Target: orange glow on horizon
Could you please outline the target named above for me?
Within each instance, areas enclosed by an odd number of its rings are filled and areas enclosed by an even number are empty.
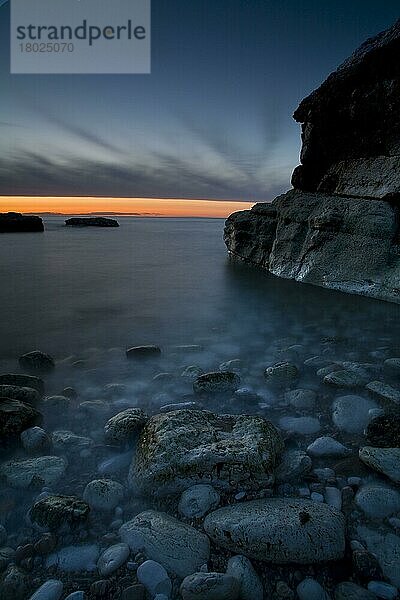
[[[73,197],[43,197],[21,196],[0,196],[0,212],[6,212],[11,211],[25,213],[61,213],[66,215],[95,213],[108,214],[119,213],[123,215],[174,217],[206,217],[223,218],[236,211],[250,209],[254,202],[244,202],[208,200],[175,199],[131,198]]]

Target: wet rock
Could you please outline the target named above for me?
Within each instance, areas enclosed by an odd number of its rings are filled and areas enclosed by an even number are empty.
[[[296,390],[291,390],[285,393],[285,401],[298,410],[302,411],[306,411],[311,410],[314,408],[317,396],[315,392],[311,390],[301,389],[294,389]]]
[[[111,546],[106,549],[100,556],[97,565],[100,575],[107,577],[115,571],[119,569],[128,559],[130,554],[130,550],[128,545],[124,543],[120,543]]]
[[[3,576],[0,586],[0,598],[4,598],[4,600],[21,600],[21,598],[27,598],[29,588],[28,579],[22,570],[14,565],[9,565],[9,566]]]
[[[58,600],[61,598],[63,591],[63,583],[58,580],[48,580],[41,586],[36,591],[32,596],[30,596],[29,600]]]
[[[28,453],[33,454],[37,454],[41,453],[46,452],[50,449],[51,443],[50,437],[47,434],[41,427],[35,426],[37,427],[32,427],[25,430],[21,433],[21,442],[23,447]]]
[[[102,400],[93,400],[91,401],[84,401],[79,404],[79,409],[86,415],[90,417],[99,418],[110,414],[110,405],[106,402]]]
[[[249,559],[241,555],[237,555],[230,558],[228,562],[226,573],[237,579],[239,582],[240,587],[239,592],[239,600],[263,600],[264,595],[261,581],[254,569]]]
[[[14,399],[2,398],[0,401],[0,444],[5,445],[11,443],[17,439],[21,432],[41,422],[42,418],[41,414],[36,409],[29,405]]]
[[[349,455],[348,454],[352,452],[342,444],[333,438],[328,436],[324,436],[317,439],[312,443],[308,446],[307,451],[311,456],[319,457],[328,456],[336,456],[336,457]]]
[[[56,541],[55,537],[51,534],[44,534],[34,545],[34,549],[36,554],[43,555],[49,554],[55,549],[56,545]]]
[[[383,582],[379,581],[371,581],[368,585],[368,590],[373,593],[379,598],[385,600],[396,600],[398,597],[398,591],[395,587]]]
[[[184,579],[181,585],[180,590],[183,600],[238,600],[240,588],[239,582],[236,578],[226,574],[220,573],[212,573],[198,572],[188,576]]]
[[[130,408],[119,413],[108,420],[104,428],[104,432],[107,443],[125,444],[133,440],[144,426],[148,419],[148,417],[140,408]]]
[[[48,396],[43,399],[42,404],[44,410],[53,412],[59,415],[59,413],[64,413],[68,411],[72,406],[72,402],[70,398],[65,396],[57,395]]]
[[[0,398],[8,398],[18,400],[25,403],[35,405],[39,402],[41,396],[38,391],[33,388],[8,385],[0,385]]]
[[[184,378],[188,379],[189,381],[193,381],[197,379],[200,375],[204,374],[204,370],[200,367],[196,365],[189,365],[182,371],[181,376]]]
[[[312,469],[312,460],[306,453],[300,450],[289,450],[284,453],[282,457],[282,461],[278,466],[276,470],[276,479],[280,482],[290,482],[299,480]]]
[[[38,377],[30,375],[20,374],[6,373],[8,374],[0,374],[0,386],[7,385],[17,387],[24,387],[34,389],[43,397],[45,387],[43,380]]]
[[[11,460],[0,465],[0,475],[5,478],[7,484],[12,487],[19,488],[28,488],[29,486],[40,487],[44,485],[51,486],[57,483],[65,474],[67,463],[63,458],[55,456],[41,456],[43,457],[32,458],[24,460]]]
[[[400,483],[400,448],[375,448],[368,446],[359,449],[359,456],[362,461],[374,470],[387,476],[395,483]]]
[[[279,425],[281,429],[295,433],[301,435],[309,435],[317,433],[321,428],[319,420],[317,418],[309,417],[282,417],[279,421]]]
[[[360,586],[352,582],[343,582],[338,585],[335,589],[335,600],[376,600],[376,596],[371,592]]]
[[[216,544],[235,552],[243,552],[250,558],[281,564],[295,562],[305,564],[309,564],[342,558],[344,551],[344,518],[341,513],[329,506],[306,500],[284,498],[275,498],[247,502],[218,509],[207,516],[204,523],[204,528],[206,532]]]
[[[400,563],[400,537],[389,531],[384,530],[378,531],[368,527],[360,525],[356,530],[360,538],[365,544],[369,552],[373,553],[377,559],[385,577],[396,587],[400,587],[400,573],[398,566]]]
[[[384,415],[374,418],[368,425],[366,431],[366,438],[369,445],[375,447],[379,447],[400,448],[400,412],[392,415]]]
[[[57,430],[52,433],[52,443],[55,450],[61,452],[75,451],[79,451],[83,449],[92,446],[94,443],[92,439],[84,436],[80,436],[70,431],[66,430]]]
[[[206,535],[166,514],[150,510],[139,514],[133,519],[122,526],[119,531],[121,540],[127,543],[133,552],[143,551],[148,559],[156,561],[169,571],[182,578],[198,570],[208,561],[210,552],[209,541]]]
[[[126,355],[128,359],[141,359],[152,358],[157,357],[161,355],[161,350],[158,346],[152,345],[146,345],[140,346],[132,347],[126,350]]]
[[[211,372],[199,375],[193,383],[193,389],[195,393],[223,393],[236,391],[240,385],[240,377],[234,372],[224,371],[226,372]]]
[[[382,571],[378,562],[376,558],[370,553],[364,550],[355,550],[352,555],[353,565],[354,571],[361,580],[365,581],[369,581],[372,579],[379,580],[383,579]]]
[[[190,487],[183,492],[180,499],[178,509],[181,515],[191,519],[203,517],[207,512],[216,508],[220,501],[220,495],[212,486],[205,484]]]
[[[298,379],[299,375],[299,371],[296,365],[289,362],[279,362],[266,368],[264,372],[264,376],[268,383],[274,386],[285,386],[293,383]]]
[[[396,389],[391,386],[380,381],[372,381],[366,385],[366,389],[371,393],[371,395],[381,400],[391,404],[400,404],[400,391]]]
[[[90,510],[89,505],[82,500],[73,496],[49,496],[36,502],[30,510],[30,517],[32,521],[43,527],[47,527],[50,529],[57,529],[67,524],[71,526],[77,525],[87,520]]]
[[[334,423],[339,429],[348,433],[362,433],[371,419],[370,410],[377,408],[377,405],[371,400],[355,395],[350,395],[346,396],[342,396],[336,399],[333,404],[333,413],[332,418]]]
[[[323,378],[324,383],[338,388],[342,388],[355,389],[361,387],[366,384],[365,378],[354,372],[349,370],[339,370],[330,373]]]
[[[94,582],[90,587],[90,598],[96,599],[100,599],[105,600],[109,598],[112,593],[112,582],[106,579],[102,579]]]
[[[19,363],[22,369],[24,369],[30,372],[46,373],[52,371],[55,367],[55,363],[53,358],[49,355],[43,352],[36,350],[22,355],[19,359]]]
[[[153,597],[158,594],[164,594],[168,599],[172,591],[172,584],[167,572],[162,565],[152,560],[147,560],[139,566],[137,573],[137,577],[140,583],[144,585],[149,594]]]
[[[94,509],[102,511],[108,511],[112,510],[117,506],[118,506],[124,496],[124,487],[116,481],[104,479],[97,479],[99,480],[94,480],[86,485],[83,495],[84,500]]]
[[[391,516],[400,510],[400,493],[393,489],[376,484],[369,484],[360,488],[355,497],[355,501],[358,507],[369,517],[373,519],[380,519]]]
[[[183,410],[153,416],[147,423],[139,436],[136,454],[133,460],[128,479],[132,488],[146,494],[162,496],[183,491],[194,484],[205,483],[212,485],[218,489],[257,489],[271,484],[275,466],[283,449],[283,444],[279,434],[273,425],[261,417],[241,415],[217,415],[205,411]]]
[[[46,568],[56,566],[59,570],[67,572],[82,572],[86,571],[90,572],[96,570],[96,565],[99,555],[99,549],[97,545],[94,544],[90,545],[80,545],[64,547],[54,553],[49,555],[46,560]]]
[[[297,587],[297,593],[299,600],[330,600],[330,597],[320,584],[315,580],[311,578],[305,578]]]

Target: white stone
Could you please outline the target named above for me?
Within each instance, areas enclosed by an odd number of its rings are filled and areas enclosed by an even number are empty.
[[[180,588],[180,592],[183,600],[238,600],[240,587],[239,581],[234,577],[221,573],[210,573],[198,572],[187,576],[183,581]]]
[[[56,552],[49,555],[46,560],[46,569],[52,566],[56,566],[59,569],[66,572],[78,572],[88,571],[90,572],[96,570],[96,565],[99,554],[99,549],[97,545],[93,544],[93,545],[70,546],[62,548]]]
[[[0,469],[0,473],[5,479],[8,485],[15,488],[28,488],[31,484],[52,486],[58,482],[65,474],[67,463],[65,459],[55,456],[42,456],[40,457],[23,460],[14,460],[1,464]]]
[[[33,595],[29,597],[29,600],[58,600],[61,598],[63,591],[63,583],[58,580],[47,580],[41,587],[36,590]]]
[[[165,513],[158,512],[153,510],[149,510],[138,514],[135,518],[121,526],[119,531],[121,540],[127,543],[133,552],[144,551],[148,558],[160,563],[170,572],[175,573],[179,577],[183,578],[190,574],[195,572],[208,562],[210,551],[209,540],[205,534]]]
[[[398,593],[397,588],[384,582],[378,581],[372,581],[368,583],[368,590],[374,593],[378,598],[386,600],[394,600],[398,597]]]
[[[335,425],[341,430],[347,433],[362,433],[370,421],[371,417],[369,411],[377,408],[376,403],[369,399],[354,395],[346,395],[336,399],[333,404],[333,413],[332,418]]]
[[[303,564],[308,564],[341,558],[344,552],[344,516],[337,510],[325,504],[297,498],[268,498],[223,507],[209,514],[204,521],[204,528],[206,532],[216,544],[234,552],[242,552],[251,559],[262,560],[279,564],[295,562]]]
[[[330,597],[322,587],[317,581],[311,578],[305,578],[297,587],[297,593],[299,600],[330,600]]]
[[[317,439],[312,443],[308,446],[307,451],[310,455],[315,456],[345,456],[352,452],[342,444],[336,440],[328,436],[324,436]]]
[[[100,555],[97,565],[99,572],[102,576],[107,576],[109,575],[118,569],[128,560],[130,553],[130,549],[128,545],[124,543],[121,543],[110,546]]]
[[[194,485],[183,492],[180,499],[178,509],[182,515],[188,518],[199,518],[203,516],[208,512],[216,508],[220,501],[220,495],[212,486],[205,484],[200,484],[198,485]]]
[[[369,466],[380,473],[382,473],[391,479],[394,483],[400,483],[400,448],[376,448],[367,446],[359,449],[359,456],[362,461]]]
[[[143,584],[151,596],[158,594],[165,594],[168,598],[172,591],[172,584],[167,572],[163,566],[153,560],[147,560],[138,567],[137,574],[139,582]]]
[[[359,489],[355,497],[355,501],[358,507],[369,517],[373,519],[380,519],[391,516],[400,510],[400,494],[398,491],[382,485],[374,484],[368,484]]]
[[[229,558],[226,574],[238,579],[240,585],[239,600],[263,600],[264,595],[263,592],[263,586],[260,579],[257,574],[249,559],[241,555],[237,555]]]
[[[120,502],[124,496],[124,488],[120,483],[110,480],[102,479],[100,480],[94,480],[87,484],[83,494],[84,500],[93,508],[98,510],[109,511],[114,509]]]
[[[286,431],[290,431],[302,435],[308,435],[316,433],[321,430],[320,423],[318,419],[311,417],[292,417],[284,417],[279,420],[279,426]]]

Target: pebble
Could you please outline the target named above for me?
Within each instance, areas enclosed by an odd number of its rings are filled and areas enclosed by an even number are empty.
[[[178,507],[180,514],[188,518],[200,518],[210,511],[214,509],[219,505],[220,499],[220,495],[212,486],[205,484],[199,484],[191,487],[184,491],[181,496]]]
[[[307,447],[307,451],[310,455],[315,456],[336,456],[338,457],[347,455],[352,452],[342,444],[333,438],[328,436],[318,438]]]
[[[263,600],[264,595],[263,592],[263,586],[259,577],[253,567],[249,559],[241,555],[230,557],[227,566],[226,574],[238,579],[240,586],[239,596],[240,600]]]
[[[398,597],[397,592],[397,588],[387,583],[382,582],[378,581],[371,581],[368,585],[368,590],[374,593],[378,598],[386,600],[394,600]]]
[[[61,598],[63,591],[63,583],[58,580],[48,580],[39,588],[36,591],[32,596],[30,596],[29,600],[58,600]]]
[[[297,587],[297,593],[299,600],[330,600],[330,597],[327,593],[317,581],[311,578],[305,578]]]
[[[130,553],[130,549],[128,545],[124,543],[120,543],[109,547],[101,554],[98,560],[97,565],[100,575],[104,576],[108,576],[112,573],[118,569],[128,560]]]
[[[180,590],[183,600],[238,600],[240,591],[240,585],[238,579],[227,574],[211,572],[211,573],[198,572],[190,575],[185,578],[181,585]]]
[[[147,560],[138,567],[137,572],[138,581],[143,584],[150,595],[153,596],[157,594],[165,594],[168,598],[172,591],[172,584],[167,572],[163,566],[153,560]]]
[[[83,497],[88,504],[93,508],[102,511],[108,511],[112,510],[119,505],[124,495],[124,487],[119,483],[112,480],[102,479],[100,480],[94,480],[87,484],[83,494]]]

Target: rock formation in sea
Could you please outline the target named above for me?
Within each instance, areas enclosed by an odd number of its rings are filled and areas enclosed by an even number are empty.
[[[6,213],[0,213],[0,233],[29,232],[44,232],[44,227],[43,222],[41,218],[37,216],[23,215],[21,213],[11,212]]]
[[[275,199],[272,203],[258,203],[251,210],[234,213],[226,220],[225,241],[231,256],[259,266],[278,276],[325,287],[400,303],[400,60],[400,19],[391,28],[368,40],[299,105],[293,116],[302,127],[301,165],[296,168],[292,177],[293,189]]]
[[[66,226],[75,227],[93,226],[100,227],[119,227],[119,223],[114,219],[102,217],[74,217],[66,220]]]

